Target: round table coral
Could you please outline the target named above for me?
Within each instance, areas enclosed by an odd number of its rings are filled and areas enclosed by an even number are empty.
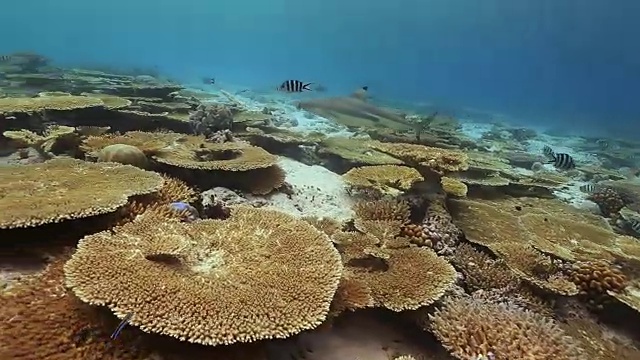
[[[130,324],[140,327],[143,331],[168,335],[185,341],[209,345],[227,344],[273,338],[284,338],[305,330],[315,328],[325,320],[342,272],[340,256],[326,236],[307,223],[277,211],[242,207],[233,208],[230,218],[223,220],[204,220],[187,223],[174,222],[152,217],[142,217],[122,227],[88,236],[80,241],[77,251],[65,265],[66,283],[80,299],[90,304],[108,306],[120,318],[132,313]]]

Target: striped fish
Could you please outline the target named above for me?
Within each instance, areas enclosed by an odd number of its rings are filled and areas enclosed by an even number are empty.
[[[550,159],[554,159],[555,157],[555,153],[552,148],[546,145],[545,144],[542,151],[544,155]]]
[[[586,184],[579,187],[579,189],[583,192],[589,194],[594,193],[596,190],[596,186],[592,184]]]
[[[564,170],[567,170],[575,168],[575,164],[574,160],[569,154],[563,153],[555,153],[552,160],[551,158],[548,163],[552,163],[556,168]]]
[[[132,317],[134,313],[130,313],[126,315],[126,316],[119,324],[115,330],[111,335],[110,337],[112,340],[116,339],[116,338],[122,330],[128,323]]]
[[[305,83],[301,81],[297,80],[285,80],[277,89],[278,91],[289,92],[295,92],[312,91],[311,87],[309,86],[314,83]]]
[[[13,56],[7,55],[0,55],[0,62],[6,62],[11,61],[12,57]]]
[[[639,221],[636,219],[632,219],[628,221],[628,222],[632,230],[637,233],[640,234],[640,221]]]

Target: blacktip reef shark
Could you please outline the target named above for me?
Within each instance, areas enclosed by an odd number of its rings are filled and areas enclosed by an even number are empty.
[[[372,128],[376,127],[389,128],[400,130],[407,130],[413,127],[410,122],[406,120],[404,115],[399,112],[372,104],[368,100],[368,89],[366,86],[359,89],[350,95],[342,97],[320,98],[300,101],[297,106],[302,109],[337,122],[348,127],[357,127]]]

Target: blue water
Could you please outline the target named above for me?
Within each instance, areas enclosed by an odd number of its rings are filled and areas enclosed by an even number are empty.
[[[0,53],[26,49],[44,54],[65,65],[99,64],[113,66],[154,68],[182,81],[197,81],[203,76],[214,76],[222,83],[259,88],[271,88],[285,79],[292,78],[322,83],[334,93],[343,93],[366,84],[375,96],[413,102],[431,102],[449,107],[472,107],[509,114],[521,122],[585,132],[606,130],[611,134],[638,133],[640,114],[638,87],[640,80],[640,2],[632,0],[603,1],[589,0],[398,0],[394,1],[336,0],[311,1],[277,0],[260,1],[148,0],[113,0],[100,2],[72,0],[5,0],[1,6],[0,19],[4,29],[0,41]]]

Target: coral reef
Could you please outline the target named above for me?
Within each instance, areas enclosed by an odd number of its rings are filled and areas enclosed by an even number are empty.
[[[363,88],[349,97],[327,98],[312,94],[295,108],[285,97],[242,90],[234,94],[219,87],[188,89],[153,72],[57,68],[37,53],[0,54],[0,238],[0,359],[31,360],[41,359],[160,360],[222,359],[237,360],[297,359],[318,360],[355,359],[379,360],[638,359],[640,302],[640,188],[638,177],[640,143],[615,139],[563,138],[494,120],[481,125],[474,116],[491,117],[473,109],[473,122],[454,118],[459,109],[384,106]],[[562,172],[545,162],[544,145],[575,156],[577,169]]]

